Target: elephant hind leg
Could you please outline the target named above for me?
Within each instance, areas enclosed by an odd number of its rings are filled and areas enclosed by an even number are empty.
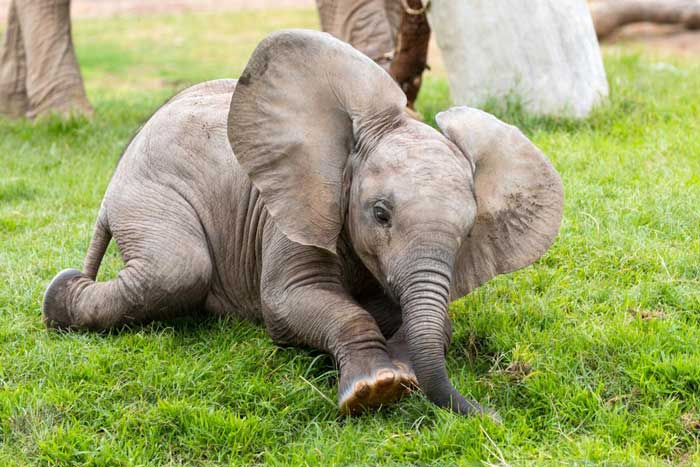
[[[71,328],[73,322],[69,307],[67,305],[67,297],[75,282],[86,277],[80,271],[73,269],[65,269],[58,273],[51,281],[44,295],[42,307],[43,311],[43,318],[47,327],[58,329],[67,329]]]
[[[83,329],[104,330],[130,324],[142,323],[181,316],[196,306],[202,305],[209,291],[212,272],[211,260],[205,242],[183,233],[176,243],[169,242],[166,237],[153,235],[136,248],[130,248],[130,258],[126,259],[126,265],[113,280],[105,282],[96,282],[90,277],[76,270],[65,270],[58,274],[50,284],[45,294],[43,306],[44,320],[48,327],[67,329]],[[172,232],[175,226],[163,226]]]

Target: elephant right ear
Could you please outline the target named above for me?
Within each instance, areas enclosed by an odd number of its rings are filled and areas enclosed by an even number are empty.
[[[467,107],[454,107],[437,115],[436,120],[441,129],[474,164],[474,190],[477,207],[477,217],[469,236],[460,247],[454,269],[451,299],[458,299],[496,275],[518,270],[531,264],[543,255],[554,241],[561,223],[563,206],[563,187],[558,173],[541,151],[516,128],[483,111]]]
[[[404,119],[405,96],[389,75],[370,59],[350,46],[325,33],[302,30],[284,30],[273,34],[260,43],[251,57],[233,93],[228,120],[228,136],[236,158],[261,194],[267,208],[277,225],[288,238],[300,244],[316,246],[334,252],[344,219],[341,207],[343,176],[348,156],[363,139],[372,141],[388,122],[399,123]]]

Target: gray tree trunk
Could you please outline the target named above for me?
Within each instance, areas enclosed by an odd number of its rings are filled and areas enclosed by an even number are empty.
[[[25,117],[32,118],[53,112],[66,116],[72,114],[89,114],[93,111],[87,99],[78,63],[75,55],[71,36],[70,13],[70,0],[13,0],[10,5],[5,43],[0,54],[0,113],[13,118]]]
[[[502,102],[511,97],[519,99],[527,111],[538,114],[584,117],[608,95],[608,86],[600,51],[590,14],[585,0],[539,0],[535,1],[513,0],[433,0],[428,10],[428,19],[442,54],[455,103],[478,107],[493,99]]]

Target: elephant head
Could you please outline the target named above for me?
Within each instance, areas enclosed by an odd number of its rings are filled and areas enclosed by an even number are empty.
[[[383,69],[350,46],[323,33],[289,29],[271,35],[258,46],[241,77],[232,98],[229,116],[229,138],[238,161],[260,192],[278,228],[293,241],[333,252],[344,228],[357,255],[400,307],[410,354],[420,387],[433,402],[461,413],[470,413],[477,407],[460,395],[450,383],[445,366],[445,353],[450,334],[448,304],[494,276],[522,268],[537,260],[553,242],[560,224],[563,199],[560,177],[545,157],[520,131],[479,110],[458,106],[436,116],[440,131],[405,116],[405,95]]]

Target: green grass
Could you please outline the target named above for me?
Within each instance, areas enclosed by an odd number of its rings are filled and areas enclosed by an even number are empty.
[[[558,463],[562,461],[630,464],[699,463],[700,378],[700,60],[653,57],[624,49],[605,54],[612,99],[584,122],[528,117],[515,103],[497,113],[520,126],[547,153],[563,177],[566,195],[565,216],[557,242],[536,266],[497,279],[452,306],[454,337],[447,364],[456,387],[501,412],[502,426],[480,418],[462,418],[435,408],[419,395],[383,411],[351,419],[338,418],[335,402],[337,374],[329,358],[307,350],[275,347],[261,328],[235,321],[179,320],[106,335],[46,333],[40,318],[40,303],[44,288],[58,269],[81,266],[98,206],[118,157],[133,131],[174,91],[194,81],[238,75],[255,44],[268,32],[281,27],[318,27],[312,11],[280,11],[162,17],[80,20],[74,26],[77,49],[96,116],[92,121],[0,122],[0,465],[58,465],[383,464]],[[445,77],[430,75],[418,105],[428,119],[450,104]],[[122,265],[112,245],[100,271],[102,280],[114,276]]]

